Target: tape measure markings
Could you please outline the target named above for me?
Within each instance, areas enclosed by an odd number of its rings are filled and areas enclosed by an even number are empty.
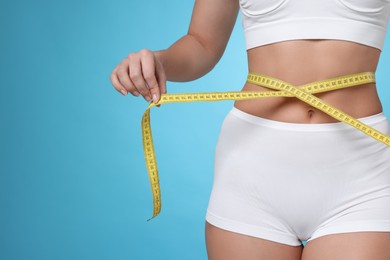
[[[153,197],[153,215],[151,219],[158,215],[161,210],[161,195],[159,181],[158,171],[150,124],[150,108],[160,104],[183,102],[218,101],[227,100],[239,100],[274,97],[295,97],[337,119],[350,125],[390,147],[390,137],[378,131],[354,118],[335,108],[331,105],[313,95],[312,94],[350,87],[368,83],[375,83],[375,74],[371,72],[363,72],[314,82],[296,87],[288,83],[281,80],[260,74],[252,73],[248,74],[247,82],[278,90],[276,91],[243,91],[213,92],[174,94],[162,94],[158,103],[151,102],[144,113],[142,120],[142,131],[144,152],[149,179],[151,185]]]
[[[352,126],[366,134],[387,145],[390,145],[390,138],[384,134],[365,124],[329,104],[322,100],[307,92],[306,93],[304,89],[300,89],[284,81],[259,74],[250,73],[249,77],[251,81],[258,84],[262,84],[266,87],[273,89],[281,90],[286,91],[292,94],[297,98],[303,101],[324,112],[329,115],[338,120],[346,123]],[[336,82],[341,81],[356,85],[361,83],[360,77],[356,77],[346,78],[344,77]],[[368,132],[368,129],[372,131]]]

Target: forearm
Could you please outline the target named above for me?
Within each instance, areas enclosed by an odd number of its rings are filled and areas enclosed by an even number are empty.
[[[216,64],[220,58],[221,55],[206,46],[196,37],[190,34],[188,34],[181,38],[165,50],[156,51],[156,56],[162,64],[168,81],[189,81],[194,80],[208,73]]]
[[[131,53],[117,65],[115,69],[111,72],[110,78],[116,90],[124,95],[130,93],[135,96],[141,95],[149,102],[152,98],[156,103],[159,99],[161,94],[166,92],[166,81],[189,81],[194,80],[206,74],[214,67],[221,57],[225,49],[236,20],[239,8],[239,0],[195,0],[191,22],[187,34],[174,43],[167,50],[153,51],[145,49]]]

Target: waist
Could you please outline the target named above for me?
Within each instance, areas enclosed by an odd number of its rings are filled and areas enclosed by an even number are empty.
[[[271,97],[273,98],[244,100],[235,101],[234,107],[246,113],[263,118],[278,121],[292,123],[316,124],[325,123],[333,123],[338,122],[338,120],[302,101],[294,97]],[[319,98],[349,115],[356,118],[361,118],[371,116],[382,112],[383,110],[377,91],[375,83],[369,83],[349,88],[339,89],[327,92],[314,94]],[[243,86],[242,91],[271,91],[268,88],[250,83],[247,83]]]

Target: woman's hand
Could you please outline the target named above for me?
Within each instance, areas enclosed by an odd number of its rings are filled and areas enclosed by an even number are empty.
[[[239,8],[239,0],[196,0],[188,33],[182,37],[166,49],[154,52],[146,49],[133,53],[129,54],[127,58],[120,62],[112,72],[110,78],[115,89],[124,95],[130,93],[135,96],[142,95],[148,103],[152,100],[157,103],[160,99],[161,95],[166,93],[166,80],[173,81],[185,82],[197,79],[210,71],[217,63],[223,54],[232,31],[236,20]]]
[[[166,75],[162,64],[156,53],[146,49],[144,49],[138,52],[131,53],[116,66],[112,72],[110,78],[111,81],[116,90],[124,95],[130,93],[135,96],[142,95],[146,101],[150,102],[152,100],[156,103],[160,98],[161,94],[166,93]]]

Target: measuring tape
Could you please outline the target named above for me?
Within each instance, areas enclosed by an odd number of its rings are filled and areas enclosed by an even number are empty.
[[[170,103],[185,102],[218,101],[227,100],[242,100],[259,98],[280,97],[295,97],[340,121],[344,122],[361,131],[367,135],[390,147],[390,137],[359,121],[313,95],[313,94],[375,82],[375,74],[371,72],[363,72],[314,82],[297,87],[291,84],[278,79],[260,74],[252,73],[248,75],[247,82],[269,88],[275,91],[241,91],[219,92],[190,93],[180,94],[162,94],[159,101],[156,103],[151,102],[144,113],[142,119],[142,130],[144,154],[149,178],[152,190],[153,202],[153,215],[151,219],[157,216],[161,210],[161,195],[156,157],[153,142],[150,123],[150,109],[157,105]]]

